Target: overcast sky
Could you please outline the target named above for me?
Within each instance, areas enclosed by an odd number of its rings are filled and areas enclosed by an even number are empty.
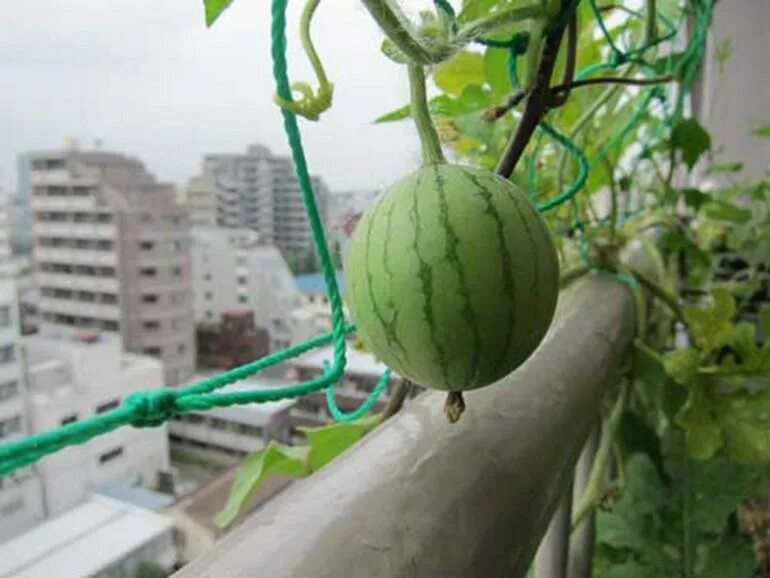
[[[181,183],[198,171],[202,154],[213,152],[239,152],[251,142],[261,142],[282,153],[288,152],[278,112],[270,100],[274,91],[269,58],[269,0],[236,0],[211,30],[204,27],[202,0],[26,0],[7,7],[0,22],[0,185],[11,191],[16,187],[16,157],[26,150],[60,148],[67,137],[76,139],[82,148],[90,148],[96,138],[102,140],[104,149],[124,152],[141,158],[160,179]],[[407,95],[405,72],[379,54],[380,34],[358,0],[327,0],[321,4],[313,28],[319,50],[335,87],[335,105],[318,123],[301,122],[312,173],[321,174],[334,190],[379,187],[418,165],[419,146],[410,124],[373,125],[371,121],[381,113],[405,104]],[[314,80],[298,46],[296,31],[302,0],[290,1],[289,21],[290,71],[292,80]]]

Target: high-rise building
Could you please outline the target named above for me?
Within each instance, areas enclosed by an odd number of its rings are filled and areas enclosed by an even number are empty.
[[[176,203],[173,186],[158,183],[139,160],[114,153],[70,150],[26,154],[19,164],[24,166],[21,190],[29,193],[33,217],[33,252],[40,295],[38,311],[41,333],[66,335],[83,328],[120,333],[125,350],[155,356],[162,359],[166,384],[175,385],[186,381],[194,369],[194,323],[189,254],[189,226],[183,209]]]
[[[191,180],[187,192],[188,204],[202,225],[214,216],[217,225],[225,227],[248,228],[258,232],[263,242],[276,245],[287,255],[304,256],[313,250],[311,232],[291,158],[274,154],[264,146],[254,144],[248,147],[245,154],[215,154],[204,156],[202,175]],[[326,206],[330,191],[319,177],[313,177],[312,182],[322,219],[326,218]]]
[[[260,243],[258,234],[248,229],[213,228],[195,227],[192,231],[192,274],[196,320],[200,323],[219,323],[225,313],[245,309],[253,312],[256,325],[266,330],[270,337],[270,350],[278,350],[305,339],[317,332],[311,322],[294,317],[294,313],[305,304],[287,264],[276,247]]]

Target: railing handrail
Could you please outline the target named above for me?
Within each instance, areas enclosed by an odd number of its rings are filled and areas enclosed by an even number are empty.
[[[562,295],[556,318],[543,344],[526,364],[496,385],[465,394],[468,408],[458,424],[448,424],[442,412],[443,393],[427,392],[327,467],[294,486],[261,509],[205,555],[186,566],[175,578],[227,577],[294,578],[403,577],[440,578],[473,576],[523,578],[555,509],[571,479],[573,468],[591,428],[595,425],[600,402],[631,341],[634,329],[633,303],[627,286],[601,276],[590,276]]]

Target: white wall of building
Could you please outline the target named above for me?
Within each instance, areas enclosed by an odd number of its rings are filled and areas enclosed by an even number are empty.
[[[124,396],[139,390],[163,388],[163,367],[157,359],[122,352],[118,339],[89,343],[57,340],[34,336],[25,339],[24,344],[28,366],[27,375],[31,434],[52,429],[73,420],[83,420],[116,406]],[[158,471],[169,469],[167,430],[165,426],[141,429],[124,427],[96,438],[84,444],[71,447],[45,457],[35,466],[44,488],[44,498],[48,516],[54,516],[85,501],[92,492],[107,484],[119,481],[139,482],[144,485],[155,486]]]
[[[254,312],[256,325],[265,328],[270,334],[271,350],[281,349],[302,338],[306,332],[300,320],[292,321],[292,311],[305,304],[286,263],[275,246],[258,244],[258,234],[246,229],[212,228],[192,228],[192,275],[196,321],[200,323],[218,323],[223,313],[231,310],[248,309]]]
[[[8,278],[0,278],[0,444],[22,437],[28,431],[25,407],[25,385],[21,368],[21,351],[19,347],[19,329],[17,293],[14,281]],[[24,468],[11,475],[0,478],[0,543],[40,522],[45,516],[40,483],[29,468]]]

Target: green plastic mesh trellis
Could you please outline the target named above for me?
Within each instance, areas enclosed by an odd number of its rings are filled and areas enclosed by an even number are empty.
[[[285,129],[328,293],[332,316],[332,331],[300,344],[183,388],[136,392],[126,397],[118,408],[53,430],[0,445],[0,475],[6,475],[47,455],[68,446],[81,443],[122,426],[156,427],[179,414],[233,405],[257,403],[302,396],[325,389],[330,412],[335,419],[344,421],[356,419],[369,411],[389,381],[390,370],[385,371],[372,393],[357,411],[345,414],[335,404],[333,387],[343,375],[346,363],[346,336],[354,331],[354,327],[345,321],[340,296],[328,247],[315,201],[296,116],[288,110],[281,109]],[[665,95],[658,88],[647,88],[648,92],[635,112],[594,158],[589,160],[569,136],[563,134],[546,122],[540,124],[540,136],[547,136],[563,147],[577,161],[578,171],[575,180],[553,199],[540,201],[537,206],[541,213],[575,200],[575,195],[585,183],[590,167],[613,147],[618,146],[647,112],[653,99],[665,100]],[[334,353],[332,363],[325,363],[322,376],[291,386],[250,391],[220,392],[221,388],[257,373],[264,369],[329,343],[333,343]],[[695,26],[691,41],[682,55],[676,62],[670,57],[666,71],[682,81],[672,110],[664,110],[666,124],[671,125],[681,118],[686,95],[690,89],[705,48],[706,34],[712,15],[712,0],[693,1]],[[648,73],[654,71],[652,64],[644,59],[650,49],[673,38],[681,28],[683,20],[676,26],[662,14],[657,17],[668,31],[637,47],[624,51],[613,40],[602,19],[601,11],[594,0],[589,0],[595,18],[609,46],[609,56],[606,62],[592,64],[577,73],[575,78],[584,78],[603,70],[612,70],[626,63],[632,63]],[[285,15],[287,0],[272,0],[272,61],[278,97],[286,101],[292,100],[286,60]],[[513,87],[517,85],[516,60],[526,49],[527,35],[519,32],[508,41],[480,40],[482,44],[509,49],[509,71]],[[550,27],[550,33],[560,32],[576,9],[580,0],[574,0]],[[529,193],[534,200],[536,185],[534,166],[535,151],[529,154]],[[456,29],[455,14],[447,0],[434,1]],[[642,18],[644,14],[619,6],[631,18]],[[593,224],[575,221],[575,230],[584,230]]]

